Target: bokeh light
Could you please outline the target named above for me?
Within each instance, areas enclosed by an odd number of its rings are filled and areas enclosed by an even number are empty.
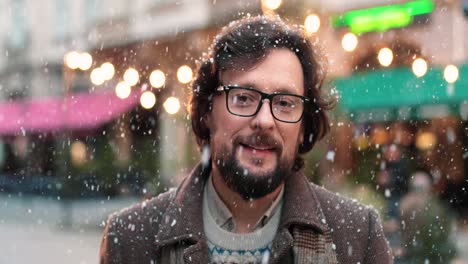
[[[107,80],[108,80],[112,79],[115,73],[115,69],[112,63],[108,62],[106,62],[102,64],[100,68],[102,69],[104,79]]]
[[[424,59],[420,58],[418,58],[412,62],[412,70],[413,72],[418,78],[423,76],[426,74],[427,70],[427,63]]]
[[[103,70],[100,68],[96,68],[92,70],[90,76],[91,82],[95,85],[100,85],[104,83],[105,81]]]
[[[423,150],[427,150],[431,149],[436,145],[437,141],[437,139],[434,133],[430,132],[423,132],[418,134],[415,144],[418,149]]]
[[[76,141],[71,144],[70,149],[71,160],[74,165],[79,165],[83,164],[86,160],[87,159],[86,146],[83,142],[79,141]]]
[[[305,20],[305,29],[310,33],[314,33],[318,31],[320,27],[321,23],[320,18],[315,14],[310,14],[312,15],[308,15]]]
[[[91,68],[93,60],[91,55],[88,53],[87,52],[79,54],[79,63],[78,68],[84,71],[85,71]]]
[[[378,60],[381,65],[385,67],[387,67],[392,63],[393,59],[393,54],[392,50],[386,47],[380,50],[378,54]]]
[[[186,84],[188,83],[192,80],[193,74],[192,70],[189,66],[185,65],[184,65],[180,67],[179,68],[177,71],[177,77],[180,83],[181,82],[182,84]]]
[[[137,70],[133,68],[128,68],[125,72],[123,78],[126,83],[131,86],[133,86],[137,84],[139,80],[139,74]]]
[[[131,87],[125,82],[120,82],[116,85],[115,90],[115,92],[118,98],[119,97],[120,99],[124,99],[128,98],[131,93]]]
[[[282,1],[283,0],[262,0],[262,5],[266,8],[272,10],[276,10],[281,5]]]
[[[453,83],[457,81],[459,76],[459,71],[457,67],[453,65],[447,65],[444,70],[444,79],[449,83]]]
[[[72,52],[68,52],[65,56],[65,63],[68,68],[72,69],[76,69],[79,67],[80,63],[80,55],[79,53],[75,51],[70,51]]]
[[[172,114],[176,114],[180,109],[180,102],[178,98],[174,97],[170,97],[164,102],[163,106],[166,112],[172,115]]]
[[[141,94],[140,101],[141,106],[146,109],[150,109],[155,105],[156,101],[156,96],[150,91],[145,91],[145,92]]]
[[[344,50],[348,52],[351,52],[355,50],[358,44],[358,39],[356,35],[352,33],[349,32],[343,36],[341,43]]]
[[[156,88],[160,88],[163,86],[164,86],[166,78],[165,77],[164,73],[160,70],[153,70],[155,71],[151,72],[149,80],[151,85]]]

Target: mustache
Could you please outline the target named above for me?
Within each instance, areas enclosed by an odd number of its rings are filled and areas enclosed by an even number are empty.
[[[266,147],[274,149],[277,153],[281,153],[283,149],[283,147],[279,140],[275,138],[275,137],[265,133],[256,133],[251,135],[245,136],[239,136],[235,138],[233,142],[234,146],[242,144],[245,145]]]

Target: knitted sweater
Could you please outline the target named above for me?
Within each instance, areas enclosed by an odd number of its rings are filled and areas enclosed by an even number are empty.
[[[271,252],[271,245],[277,231],[280,221],[281,203],[278,205],[279,207],[268,222],[262,227],[257,229],[253,232],[244,234],[234,233],[222,228],[216,223],[208,205],[207,193],[205,190],[203,200],[203,220],[205,233],[207,238],[207,242],[211,259],[211,263],[267,263]]]

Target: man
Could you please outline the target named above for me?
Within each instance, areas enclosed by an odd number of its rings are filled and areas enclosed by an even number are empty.
[[[230,24],[216,38],[207,56],[202,60],[194,82],[190,108],[192,126],[198,143],[203,151],[202,161],[178,188],[113,215],[109,218],[101,246],[101,263],[392,263],[392,257],[375,210],[334,194],[308,182],[301,170],[304,164],[301,154],[308,152],[327,132],[329,127],[325,111],[332,106],[320,96],[323,74],[314,46],[299,28],[287,26],[280,18],[248,17]]]

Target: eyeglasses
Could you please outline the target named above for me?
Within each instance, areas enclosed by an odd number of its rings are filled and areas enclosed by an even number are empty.
[[[277,120],[288,123],[296,123],[301,120],[305,107],[310,101],[308,98],[298,95],[286,93],[279,93],[267,94],[249,87],[245,87],[230,85],[225,85],[217,88],[218,92],[224,91],[226,94],[226,105],[229,112],[234,115],[239,116],[248,117],[256,115],[259,111],[265,99],[269,99],[270,110],[273,117]]]

